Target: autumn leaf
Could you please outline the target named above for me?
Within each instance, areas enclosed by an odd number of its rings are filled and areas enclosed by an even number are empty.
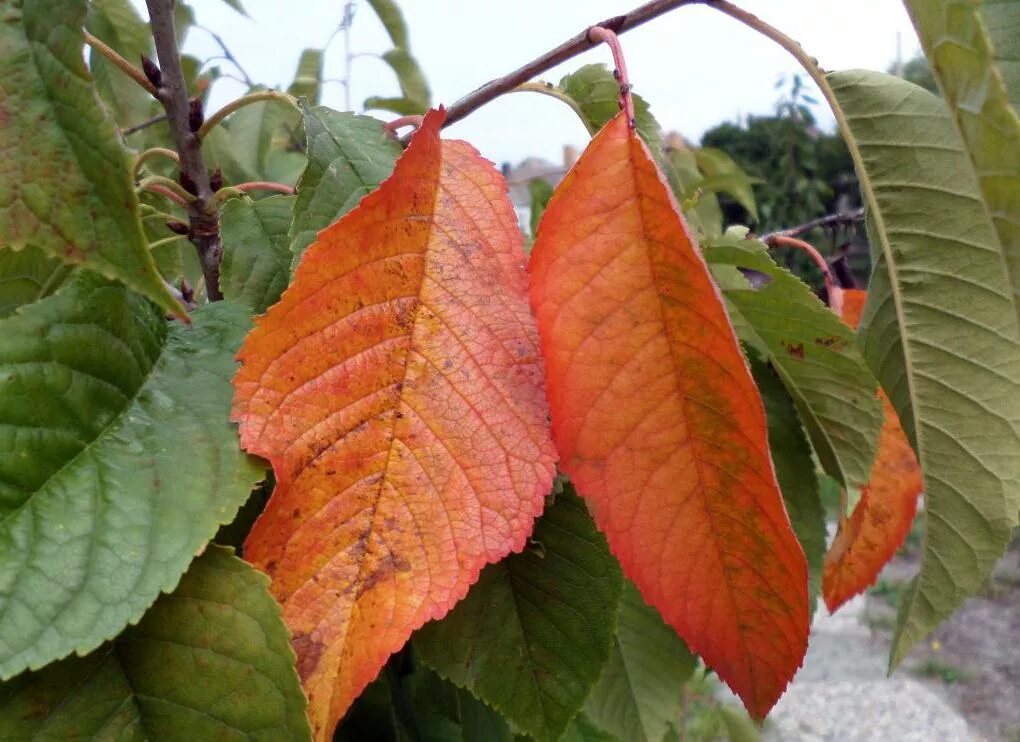
[[[291,286],[258,322],[241,350],[234,409],[244,449],[271,460],[277,479],[276,491],[245,543],[245,558],[268,573],[293,638],[316,739],[328,739],[342,714],[389,657],[423,622],[443,616],[465,594],[483,566],[521,548],[552,484],[555,454],[549,434],[537,335],[528,309],[522,240],[502,177],[465,142],[439,140],[443,111],[430,112],[391,176],[353,211],[322,233],[304,255]]]
[[[774,704],[801,663],[806,649],[808,622],[806,562],[784,508],[769,455],[764,410],[719,295],[671,193],[648,150],[620,114],[601,131],[557,189],[542,220],[531,258],[531,297],[546,365],[553,434],[563,468],[593,507],[595,518],[627,575],[688,644],[738,693],[754,717],[762,718]]]
[[[879,448],[869,482],[862,488],[861,497],[849,519],[841,514],[837,535],[826,553],[823,576],[823,595],[830,613],[875,582],[881,570],[903,543],[911,527],[916,513],[918,498],[923,488],[922,474],[914,452],[907,439],[895,410],[886,395],[880,391],[885,416],[879,439]],[[834,292],[833,307],[852,328],[858,326],[863,311],[866,295],[863,290],[839,290]]]

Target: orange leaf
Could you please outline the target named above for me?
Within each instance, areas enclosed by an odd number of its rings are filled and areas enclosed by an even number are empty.
[[[903,431],[897,414],[887,397],[879,391],[884,404],[885,419],[880,433],[878,451],[869,482],[862,490],[862,495],[849,519],[841,515],[838,532],[825,557],[822,591],[830,613],[875,582],[881,570],[904,542],[915,517],[918,499],[923,487],[922,475],[914,452]],[[860,320],[866,296],[863,290],[841,289],[833,293],[833,307],[849,325],[856,328]]]
[[[697,653],[739,694],[752,715],[761,719],[772,707],[803,660],[808,633],[807,566],[784,507],[769,454],[763,406],[718,293],[672,195],[645,146],[620,113],[596,136],[557,190],[544,215],[531,258],[531,295],[546,364],[553,433],[564,469],[593,506],[595,518],[630,579]]]
[[[466,143],[438,139],[444,112],[430,112],[391,176],[353,211],[322,233],[304,256],[291,287],[257,324],[242,346],[233,412],[245,449],[271,461],[277,478],[276,491],[245,543],[245,557],[272,577],[272,589],[290,629],[316,738],[325,741],[356,696],[419,625],[444,615],[464,595],[484,565],[522,548],[552,483],[555,455],[549,433],[537,334],[528,307],[522,241],[503,178]]]

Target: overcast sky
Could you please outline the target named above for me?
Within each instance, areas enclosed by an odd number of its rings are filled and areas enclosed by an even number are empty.
[[[692,5],[675,11],[621,36],[634,88],[647,99],[661,124],[696,141],[708,127],[748,114],[770,112],[781,91],[774,89],[780,75],[800,71],[795,62],[773,44],[714,10]],[[486,81],[503,75],[553,47],[595,22],[634,8],[641,0],[399,0],[409,27],[411,49],[425,71],[435,102],[449,104]],[[919,48],[902,3],[890,0],[736,0],[741,5],[796,38],[826,69],[867,68],[884,70],[896,59],[898,39],[905,61]],[[219,33],[251,77],[259,83],[284,88],[291,82],[302,48],[323,46],[342,17],[344,0],[242,0],[251,18],[243,17],[218,0],[193,1],[199,23]],[[513,94],[493,102],[447,130],[447,135],[467,139],[493,162],[516,161],[533,154],[559,162],[564,144],[584,145],[588,136],[575,115],[558,101],[534,94]],[[367,96],[400,94],[393,74],[382,61],[366,55],[353,61],[351,100],[356,111]],[[392,45],[366,1],[359,0],[351,32],[352,51],[381,53]],[[612,61],[607,47],[593,49],[542,76],[553,82],[585,63]],[[204,59],[220,52],[208,34],[195,28],[185,43],[185,51]],[[327,51],[325,77],[338,79],[344,75],[344,40],[338,35]],[[213,108],[243,92],[243,86],[228,79],[214,86]],[[339,83],[326,83],[323,103],[342,110],[345,90]],[[832,122],[823,105],[815,109],[820,121]],[[144,16],[144,0],[133,0]],[[226,72],[230,64],[218,62]]]

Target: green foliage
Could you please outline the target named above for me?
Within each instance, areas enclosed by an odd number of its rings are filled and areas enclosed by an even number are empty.
[[[82,58],[85,0],[41,0],[17,6],[4,4],[4,22],[0,27],[0,79],[4,79],[4,122],[0,129],[0,203],[0,238],[16,250],[32,244],[58,259],[83,265],[109,277],[117,278],[174,313],[181,309],[163,285],[144,240],[124,150],[108,113],[100,105]]]
[[[202,157],[228,186],[256,180],[296,186],[296,195],[222,192],[211,208],[222,241],[221,288],[227,301],[190,308],[190,324],[166,318],[182,310],[163,279],[183,289],[204,279],[193,249],[167,222],[189,223],[187,210],[154,192],[136,194],[128,149],[173,146],[166,123],[121,133],[164,109],[102,53],[84,47],[83,26],[131,63],[153,54],[151,31],[129,0],[0,0],[0,462],[0,739],[309,739],[305,703],[288,634],[265,578],[211,540],[240,546],[274,487],[262,464],[240,453],[230,415],[235,354],[254,317],[279,300],[306,246],[390,175],[403,146],[378,120],[322,107],[324,49],[304,49],[288,93],[301,99],[299,111],[271,100],[244,106],[202,137]],[[635,95],[636,124],[698,236],[747,356],[767,415],[769,447],[790,520],[809,562],[812,605],[819,589],[825,540],[823,501],[835,517],[841,486],[854,491],[868,480],[882,418],[876,379],[894,404],[924,470],[926,510],[921,572],[911,583],[879,580],[872,592],[900,609],[892,665],[967,597],[981,590],[1017,523],[1020,504],[1020,140],[1020,14],[1013,0],[905,0],[927,55],[907,62],[900,78],[861,70],[829,74],[844,140],[818,130],[800,76],[793,76],[773,115],[713,128],[698,148],[662,131],[646,101]],[[341,723],[336,740],[594,741],[757,740],[760,732],[742,712],[716,700],[715,681],[621,571],[572,486],[559,482],[524,551],[490,567],[444,619],[424,625],[364,692]],[[865,202],[874,267],[864,319],[855,337],[796,274],[814,277],[797,258],[785,270],[735,222],[755,221],[760,231],[788,227]],[[407,115],[425,112],[432,91],[410,49],[407,25],[394,0],[368,0],[394,45],[381,56],[399,81],[400,96],[368,98],[364,105]],[[604,64],[577,68],[547,92],[569,103],[592,135],[619,112],[619,83]],[[218,72],[205,60],[182,58],[189,95],[205,100]],[[532,235],[554,191],[544,180],[530,182]],[[913,671],[954,683],[959,671],[932,658]],[[190,6],[178,1],[173,12],[179,44],[196,22]],[[179,176],[168,158],[148,158],[138,175]],[[240,0],[223,0],[244,15]]]
[[[924,474],[927,534],[920,573],[902,607],[892,657],[892,664],[982,585],[1008,543],[1017,516],[1016,491],[1020,417],[1020,345],[1014,297],[1004,267],[1004,256],[962,145],[942,100],[925,90],[884,73],[853,71],[828,75],[847,122],[851,145],[858,153],[862,191],[870,209],[869,233],[878,261],[860,330],[864,355],[891,400],[916,451]]]
[[[524,552],[487,567],[469,593],[442,621],[425,625],[417,634],[413,646],[423,662],[456,684],[466,688],[507,717],[517,727],[539,740],[557,740],[584,702],[609,655],[621,586],[620,569],[582,503],[569,484],[537,522],[529,546]]]
[[[875,394],[877,385],[855,344],[853,332],[819,301],[803,282],[773,262],[761,243],[746,238],[735,228],[722,237],[705,243],[706,258],[711,266],[725,265],[758,272],[769,280],[758,290],[747,284],[723,288],[731,315],[739,315],[737,331],[742,340],[769,360],[788,389],[822,466],[828,474],[846,486],[860,486],[868,481],[883,417],[881,405]]]
[[[631,582],[625,580],[620,600],[618,626],[611,653],[597,685],[586,703],[583,715],[589,725],[597,728],[611,739],[632,742],[659,742],[682,715],[683,693],[697,666],[697,660],[672,628],[666,625],[655,609],[647,605]]]
[[[294,666],[294,657],[278,607],[268,592],[268,579],[220,547],[212,546],[196,560],[172,593],[160,597],[139,623],[88,656],[65,659],[35,673],[25,673],[0,688],[0,739],[13,740],[117,739],[162,742],[222,739],[243,739],[270,742],[308,739],[309,729],[304,713],[305,701]]]
[[[295,261],[313,241],[316,233],[353,208],[364,195],[374,189],[392,172],[395,161],[401,150],[399,143],[389,135],[378,120],[368,117],[336,112],[324,107],[311,107],[302,103],[303,123],[307,141],[306,150],[308,161],[299,183],[290,233],[291,248]]]
[[[81,274],[57,293],[0,322],[0,509],[4,516],[0,524],[0,626],[0,678],[42,666],[71,652],[89,652],[139,618],[160,592],[174,587],[194,555],[235,512],[262,474],[240,451],[228,421],[234,353],[250,324],[241,309],[227,302],[195,311],[192,326],[168,328],[160,313],[140,296],[87,274]]]
[[[246,198],[233,199],[226,204],[220,213],[223,248],[223,260],[221,268],[221,287],[225,297],[243,304],[254,314],[260,314],[277,301],[288,283],[291,260],[289,233],[295,196],[277,195],[256,201]]]

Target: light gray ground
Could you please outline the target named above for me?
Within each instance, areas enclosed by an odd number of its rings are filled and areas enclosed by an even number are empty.
[[[864,619],[865,597],[859,596],[830,617],[820,603],[813,623],[809,648],[804,666],[770,715],[763,737],[764,742],[957,742],[983,742],[985,738],[975,730],[938,694],[937,686],[920,680],[902,671],[886,677],[887,644],[874,639]]]

